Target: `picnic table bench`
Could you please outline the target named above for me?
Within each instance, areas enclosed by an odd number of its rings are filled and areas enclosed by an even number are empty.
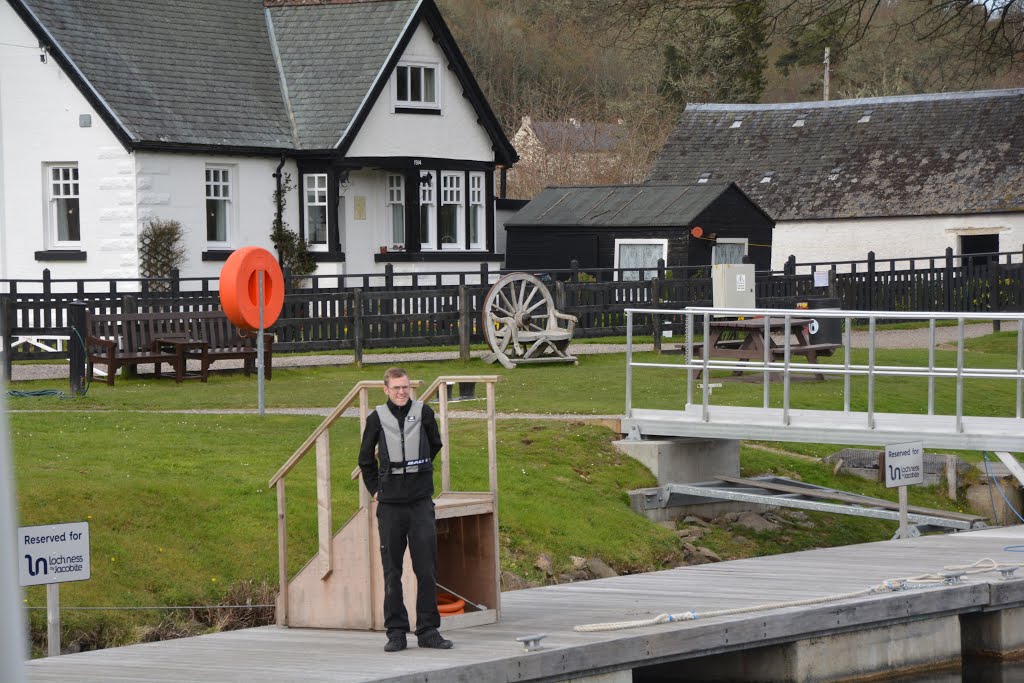
[[[188,359],[196,360],[200,363],[199,380],[207,381],[209,367],[216,361],[226,359],[242,359],[246,376],[254,370],[257,357],[255,342],[256,333],[245,334],[233,326],[222,311],[173,311],[88,315],[86,337],[88,372],[91,381],[96,363],[107,366],[107,385],[113,385],[116,371],[121,367],[153,363],[156,376],[162,375],[162,366],[165,362],[172,367],[176,383],[185,379]],[[264,334],[264,366],[267,379],[271,379],[273,334]]]

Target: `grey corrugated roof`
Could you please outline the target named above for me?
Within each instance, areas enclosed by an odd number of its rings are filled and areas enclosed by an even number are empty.
[[[294,6],[269,9],[288,88],[289,96],[298,131],[298,146],[303,149],[332,149],[351,121],[418,4],[418,0],[393,0],[389,2],[370,2],[324,6]]]
[[[291,146],[291,130],[283,103],[280,85],[259,0],[139,0],[129,3],[119,0],[23,0],[123,123],[132,138],[143,141],[281,148]]]
[[[647,182],[654,184],[695,182],[703,173],[711,173],[711,180],[734,181],[748,196],[778,220],[986,213],[1024,210],[1024,89],[768,105],[689,104],[657,159]],[[768,172],[774,173],[769,183],[760,182]],[[870,122],[857,123],[870,110]],[[792,126],[799,117],[805,119],[802,127]],[[731,127],[738,118],[743,120],[738,128]]]
[[[664,186],[580,186],[547,188],[526,206],[506,221],[506,226],[588,227],[679,227],[688,225],[730,187],[730,183]]]

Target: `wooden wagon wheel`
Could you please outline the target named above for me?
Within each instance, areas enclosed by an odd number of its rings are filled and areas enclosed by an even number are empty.
[[[506,355],[506,350],[511,342],[517,356],[522,353],[515,341],[517,332],[542,331],[543,327],[535,322],[535,318],[545,319],[549,312],[554,310],[554,302],[548,289],[535,276],[525,273],[511,273],[502,277],[492,286],[485,299],[483,309],[483,325],[486,338],[492,350],[498,355]]]

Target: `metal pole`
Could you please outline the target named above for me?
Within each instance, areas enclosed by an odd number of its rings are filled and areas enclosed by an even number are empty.
[[[849,372],[851,361],[852,340],[851,337],[852,319],[847,316],[844,320],[845,327],[844,338],[844,368],[847,372],[844,375],[844,412],[849,413],[851,409],[851,376]]]
[[[258,405],[258,413],[260,417],[264,416],[265,409],[264,394],[264,284],[264,271],[258,271],[258,298],[259,320],[259,329],[256,341],[257,349]]]
[[[1019,420],[1022,416],[1022,380],[1020,376],[1024,371],[1024,320],[1019,320],[1017,332],[1017,367],[1018,377],[1016,385],[1016,416]]]
[[[0,680],[18,683],[25,681],[23,662],[28,659],[27,640],[22,608],[22,593],[17,583],[15,530],[18,526],[14,504],[15,496],[8,447],[8,433],[6,422],[5,393],[0,391],[0,635]]]
[[[68,305],[69,313],[70,332],[69,341],[69,364],[70,392],[72,396],[81,396],[85,394],[87,359],[85,340],[87,333],[86,327],[87,305],[80,301],[73,301]]]
[[[934,393],[935,389],[934,376],[931,374],[935,368],[936,321],[933,317],[929,321],[929,367],[928,388],[928,415],[934,415]]]
[[[783,378],[784,382],[783,389],[783,424],[787,426],[790,425],[789,403],[790,393],[790,375],[791,351],[790,336],[792,332],[791,317],[787,314],[784,318],[784,374]],[[765,344],[770,345],[771,343],[770,338],[765,340]]]
[[[868,412],[867,416],[868,422],[868,428],[873,430],[875,428],[874,413],[874,376],[876,319],[872,316],[869,320],[869,349],[868,372]]]
[[[908,505],[907,486],[899,486],[899,535],[901,539],[906,539],[909,537],[908,526],[907,509]]]
[[[703,365],[702,376],[703,382],[702,393],[702,419],[705,423],[709,421],[709,396],[711,379],[709,363],[710,357],[709,341],[710,337],[710,313],[704,313],[703,336]]]
[[[957,372],[956,387],[956,429],[957,433],[963,433],[963,378],[964,356],[965,334],[964,320],[961,316],[958,320]]]
[[[771,372],[768,368],[770,361],[771,346],[770,327],[770,317],[766,315],[764,318],[764,325],[763,334],[764,344],[763,361],[765,370],[763,374],[763,408],[769,409]]]
[[[632,387],[632,340],[633,318],[632,311],[626,311],[627,342],[626,357],[626,383],[625,394],[626,408],[625,413],[627,418],[631,417]]]
[[[53,657],[61,655],[60,632],[59,583],[47,584],[47,636],[48,646],[47,657]]]
[[[693,363],[693,331],[694,317],[692,313],[686,313],[686,357],[688,365]],[[687,371],[686,402],[686,408],[693,404],[693,369],[691,366]]]

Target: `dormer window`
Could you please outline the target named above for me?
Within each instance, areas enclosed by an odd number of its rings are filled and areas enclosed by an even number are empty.
[[[870,122],[872,114],[873,114],[873,110],[865,110],[860,118],[856,123],[865,123]]]
[[[706,172],[700,175],[697,181],[698,184],[706,184],[709,180],[712,173]]]
[[[770,183],[772,179],[775,174],[772,170],[764,173],[760,181],[763,184]]]
[[[439,71],[436,64],[424,64],[404,63],[397,66],[392,80],[395,109],[397,113],[410,113],[402,111],[409,109],[431,111],[435,113],[440,110],[439,85]]]

